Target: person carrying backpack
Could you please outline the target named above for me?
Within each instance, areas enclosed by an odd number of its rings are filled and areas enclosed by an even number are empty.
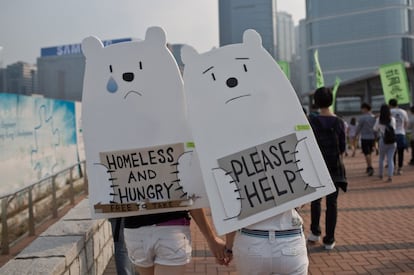
[[[324,159],[331,177],[337,190],[326,197],[325,234],[323,241],[325,250],[332,250],[335,245],[335,231],[337,220],[337,199],[340,187],[346,193],[347,183],[345,169],[342,159],[342,156],[346,149],[346,145],[344,121],[328,109],[332,104],[333,98],[331,90],[325,87],[321,87],[316,90],[314,94],[314,102],[320,109],[320,114],[309,119],[318,144]],[[308,242],[313,243],[319,242],[321,237],[321,229],[319,224],[321,213],[321,198],[311,202],[311,231],[308,237]]]
[[[385,156],[387,157],[388,171],[388,182],[391,182],[394,171],[394,155],[397,147],[396,140],[395,130],[396,124],[396,120],[391,114],[389,106],[385,104],[383,104],[380,109],[380,114],[375,123],[373,129],[379,133],[379,178],[383,180],[383,176],[384,162]]]

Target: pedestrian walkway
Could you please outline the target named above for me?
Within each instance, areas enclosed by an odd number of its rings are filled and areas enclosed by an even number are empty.
[[[345,164],[347,169],[349,184],[349,189],[347,193],[340,192],[338,203],[338,220],[336,234],[336,247],[331,251],[325,251],[320,244],[309,246],[309,275],[326,274],[414,274],[414,166],[404,166],[402,175],[393,177],[393,183],[383,181],[377,176],[368,177],[365,173],[365,161],[359,150],[355,157],[345,157]],[[238,274],[233,264],[228,267],[218,266],[209,252],[208,247],[197,227],[192,224],[193,252],[193,260],[188,266],[185,274],[234,275]],[[310,215],[310,207],[308,203],[299,210],[305,222],[305,232],[309,233]],[[108,266],[104,275],[116,275],[113,259]],[[373,160],[375,172],[377,169],[377,158],[374,154]],[[405,159],[407,164],[409,157],[407,152]],[[323,228],[324,214],[321,218]]]

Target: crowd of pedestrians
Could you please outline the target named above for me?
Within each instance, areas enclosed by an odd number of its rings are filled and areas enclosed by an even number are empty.
[[[407,149],[411,151],[411,158],[407,164],[414,165],[414,106],[411,106],[409,112],[399,107],[397,99],[390,99],[388,103],[382,105],[378,114],[374,114],[371,109],[371,105],[365,102],[361,104],[361,113],[355,126],[356,118],[352,116],[348,124],[347,137],[348,148],[353,153],[349,156],[355,156],[355,153],[359,147],[365,158],[367,167],[366,172],[368,176],[374,176],[373,159],[374,151],[378,156],[378,177],[383,178],[383,169],[387,167],[388,175],[387,180],[391,182],[393,175],[402,175],[405,161],[404,160],[404,153]],[[392,126],[395,136],[395,141],[389,144],[383,140],[385,129],[388,124]]]

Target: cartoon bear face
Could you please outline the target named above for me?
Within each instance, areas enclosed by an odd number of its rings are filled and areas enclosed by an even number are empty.
[[[183,87],[182,80],[178,67],[172,55],[166,46],[166,39],[164,31],[158,27],[152,27],[147,30],[145,40],[120,43],[104,47],[101,41],[95,37],[87,37],[82,43],[82,50],[86,58],[85,78],[84,82],[82,114],[83,124],[88,129],[84,133],[87,139],[103,140],[102,144],[110,144],[115,140],[125,148],[138,144],[147,142],[149,146],[157,142],[164,134],[168,137],[177,133],[169,125],[176,127],[176,124],[184,119],[182,101],[182,91]],[[162,107],[162,102],[172,102],[166,107]]]
[[[164,32],[159,28],[154,27],[148,29],[145,40],[114,44],[104,48],[100,40],[95,37],[89,37],[85,39],[82,44],[82,50],[86,58],[86,79],[91,79],[91,75],[100,80],[100,83],[94,83],[97,94],[105,91],[126,99],[133,94],[140,96],[144,95],[157,97],[166,95],[161,91],[156,89],[162,85],[148,80],[154,80],[161,79],[164,81],[172,81],[177,83],[180,78],[176,76],[177,70],[177,66],[171,54],[166,47],[166,40]],[[107,98],[113,102],[114,96]],[[88,93],[93,93],[93,91],[85,91]]]
[[[261,46],[261,38],[252,32],[247,32],[245,36],[245,40],[243,44],[236,44],[223,47],[204,54],[199,55],[194,49],[188,46],[184,47],[182,51],[182,58],[186,65],[185,78],[191,80],[186,85],[190,91],[195,92],[197,97],[201,97],[200,101],[209,101],[213,100],[214,107],[232,108],[228,106],[240,104],[247,100],[255,100],[248,97],[257,97],[263,90],[263,85],[267,85],[265,75],[259,75],[258,73],[262,74],[264,63],[268,63],[268,55]],[[198,88],[194,90],[191,86],[193,82],[197,82]]]
[[[280,69],[277,63],[262,46],[260,34],[253,30],[246,30],[243,37],[243,43],[224,46],[199,55],[192,47],[187,46],[182,49],[182,59],[185,64],[184,75],[185,91],[189,102],[188,107],[190,115],[196,113],[197,125],[209,125],[202,135],[207,135],[211,141],[218,144],[227,144],[225,149],[219,145],[218,151],[224,149],[230,153],[236,147],[242,145],[246,148],[250,146],[252,140],[261,135],[263,142],[274,138],[274,131],[270,127],[278,127],[278,131],[281,135],[291,133],[293,126],[285,124],[279,114],[290,113],[293,107],[301,107],[297,97],[288,80]],[[214,121],[212,126],[208,121]],[[303,116],[303,123],[307,122]],[[194,116],[188,117],[191,121]],[[211,133],[220,133],[215,136]],[[275,115],[275,109],[279,117]]]

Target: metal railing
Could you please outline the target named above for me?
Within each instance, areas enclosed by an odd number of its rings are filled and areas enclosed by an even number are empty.
[[[60,209],[70,204],[74,206],[76,197],[87,193],[87,181],[85,165],[85,161],[81,161],[50,176],[43,178],[32,184],[16,191],[6,195],[0,196],[1,204],[1,252],[4,256],[10,253],[10,246],[26,236],[34,236],[37,228],[51,218],[57,218]]]

